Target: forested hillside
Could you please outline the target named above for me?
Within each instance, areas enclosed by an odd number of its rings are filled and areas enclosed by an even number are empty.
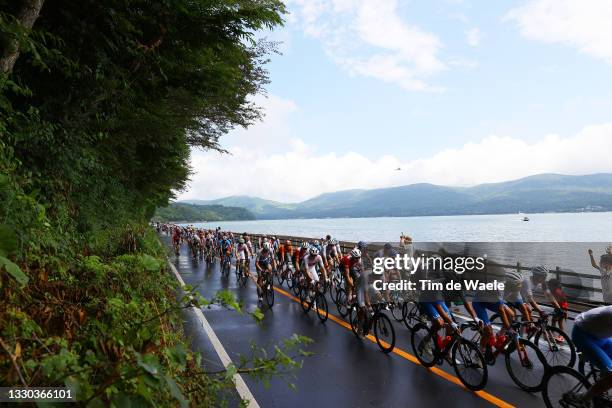
[[[157,209],[153,218],[154,221],[169,222],[181,221],[190,222],[244,220],[252,220],[256,218],[251,212],[241,207],[233,207],[218,205],[198,205],[173,203],[168,206]]]
[[[190,352],[181,336],[182,325],[178,311],[204,301],[188,293],[176,303],[176,284],[166,269],[166,251],[147,223],[157,207],[164,207],[188,181],[190,148],[219,150],[219,138],[235,126],[247,127],[261,116],[259,109],[249,101],[269,81],[263,65],[274,47],[255,32],[281,25],[285,6],[278,0],[164,0],[160,1],[86,0],[78,1],[0,0],[0,383],[4,386],[72,386],[82,406],[219,406],[218,391],[228,386],[224,373],[213,377],[204,373],[200,357]],[[274,362],[254,372],[268,373]],[[238,307],[232,300],[224,297],[223,304]]]

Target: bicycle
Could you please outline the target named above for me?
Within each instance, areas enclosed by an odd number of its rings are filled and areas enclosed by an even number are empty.
[[[228,254],[223,253],[221,259],[221,271],[222,275],[226,277],[230,275],[229,274],[231,267],[231,259],[229,254]]]
[[[258,293],[262,296],[270,310],[274,304],[274,290],[272,273],[268,272],[263,274],[261,288],[258,287]]]
[[[460,331],[453,331],[453,335],[441,337],[436,330],[425,323],[421,322],[415,325],[411,334],[411,344],[416,357],[421,364],[426,367],[431,367],[435,365],[442,365],[445,360],[453,367],[457,376],[465,387],[473,391],[480,391],[486,386],[488,379],[488,369],[484,357],[477,344],[461,336]],[[462,331],[469,326],[465,323],[461,327]],[[445,330],[450,326],[446,324],[441,330]]]
[[[548,316],[540,316],[537,320],[529,321],[525,320],[520,322],[522,331],[526,339],[532,341],[543,353],[549,366],[564,365],[569,367],[573,367],[576,361],[576,349],[571,339],[565,332],[554,326],[550,325]],[[491,319],[492,324],[498,323],[501,324],[501,318],[498,314],[494,314]],[[555,317],[556,311],[552,317]]]
[[[328,318],[328,304],[324,294],[324,286],[319,280],[313,284],[304,280],[301,286],[299,294],[300,303],[305,313],[307,313],[314,308],[321,322],[325,322]]]
[[[543,354],[535,344],[520,335],[521,322],[513,322],[511,326],[512,330],[506,332],[507,336],[498,344],[487,344],[484,351],[485,362],[489,365],[494,365],[499,354],[504,355],[506,369],[513,382],[520,388],[528,392],[536,392],[541,390],[544,377],[549,366]],[[484,333],[484,326],[472,321],[466,323],[466,328],[474,333],[472,337],[467,339],[479,345]]]
[[[235,271],[236,275],[236,280],[240,288],[246,286],[247,280],[248,282],[248,277],[247,273],[248,273],[247,260],[245,259],[243,260],[238,260],[237,263]]]
[[[350,311],[349,320],[353,333],[359,338],[365,337],[369,335],[371,330],[373,330],[375,339],[381,351],[387,354],[391,352],[394,348],[396,339],[395,331],[390,319],[383,312],[386,308],[386,303],[373,304],[371,316],[367,307],[357,305],[354,299],[353,303],[350,307]]]
[[[403,303],[402,308],[402,313],[405,317],[404,318],[404,323],[408,329],[412,332],[415,326],[419,323],[427,323],[428,319],[427,315],[423,312],[419,305],[417,301],[409,301]]]
[[[587,372],[587,363],[581,352],[579,355],[579,367],[578,371],[572,368],[562,365],[552,367],[547,373],[543,382],[542,394],[546,407],[550,408],[557,407],[569,408],[570,407],[582,408],[586,407],[603,408],[608,408],[612,407],[612,392],[609,390],[602,395],[595,398],[588,403],[577,401],[577,396],[586,392],[601,378],[601,371],[588,362],[589,368]]]

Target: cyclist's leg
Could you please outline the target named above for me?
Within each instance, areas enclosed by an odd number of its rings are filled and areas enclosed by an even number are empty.
[[[473,302],[472,306],[477,316],[483,323],[484,327],[484,331],[483,335],[480,340],[480,346],[484,349],[490,342],[493,336],[493,330],[488,314],[486,304],[485,302]]]

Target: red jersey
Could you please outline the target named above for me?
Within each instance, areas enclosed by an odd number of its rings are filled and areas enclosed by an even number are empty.
[[[344,269],[348,267],[350,271],[355,269],[360,270],[361,268],[361,258],[353,258],[349,256],[351,255],[346,255],[341,258],[340,262],[340,266]]]

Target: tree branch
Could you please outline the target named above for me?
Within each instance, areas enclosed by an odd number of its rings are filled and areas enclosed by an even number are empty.
[[[41,11],[44,1],[45,0],[23,0],[21,7],[16,17],[18,22],[27,30],[31,30]],[[0,60],[0,71],[7,74],[11,74],[12,71],[20,53],[19,41],[16,39],[9,39],[5,45]]]

